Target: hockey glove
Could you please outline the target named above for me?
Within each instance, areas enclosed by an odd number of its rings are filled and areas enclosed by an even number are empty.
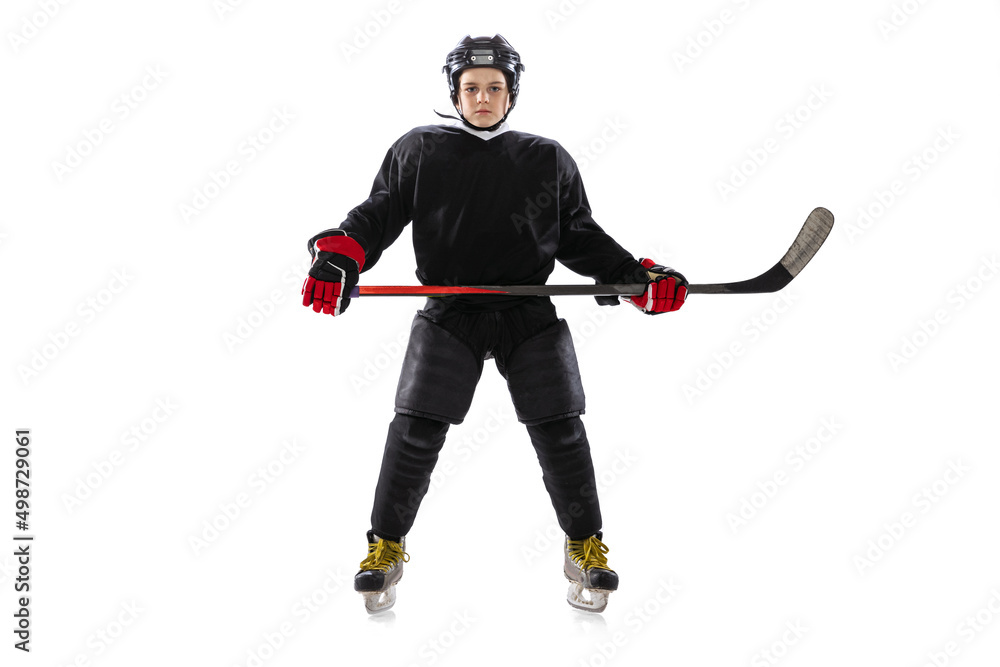
[[[653,315],[677,310],[682,306],[686,296],[688,283],[684,276],[670,268],[656,264],[651,259],[639,259],[648,276],[646,290],[642,295],[627,297],[630,303],[647,314]]]
[[[365,253],[361,244],[342,230],[330,230],[310,240],[309,249],[313,257],[313,262],[302,290],[304,307],[312,305],[315,312],[321,312],[335,316],[342,314],[348,308],[350,301],[349,293],[357,286],[360,272],[364,265]]]

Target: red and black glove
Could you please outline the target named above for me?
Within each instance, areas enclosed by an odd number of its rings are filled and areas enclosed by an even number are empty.
[[[364,265],[365,253],[361,244],[345,231],[339,230],[328,230],[310,240],[309,248],[314,260],[302,289],[304,307],[312,305],[315,312],[321,312],[335,316],[342,314],[348,308],[350,301],[350,292],[357,286],[360,272]]]
[[[649,259],[639,259],[647,275],[647,288],[642,295],[629,297],[628,301],[633,305],[647,314],[653,315],[678,310],[683,304],[686,296],[688,283],[684,276],[670,268],[657,264]]]

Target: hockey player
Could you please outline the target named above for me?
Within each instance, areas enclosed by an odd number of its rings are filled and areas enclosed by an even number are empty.
[[[576,163],[556,141],[510,129],[505,119],[516,104],[523,65],[518,54],[500,34],[490,38],[466,36],[447,56],[444,70],[457,116],[455,124],[416,127],[389,148],[367,200],[349,212],[338,228],[323,231],[308,241],[313,263],[303,290],[303,304],[333,317],[345,314],[360,273],[371,269],[407,224],[411,224],[418,278],[422,284],[466,285],[543,284],[557,262],[600,283],[647,283],[645,294],[627,300],[648,315],[677,310],[685,299],[687,282],[681,274],[647,259],[637,261],[594,222]],[[464,421],[486,359],[492,358],[508,385],[518,419],[526,427],[561,529],[566,533],[564,573],[571,583],[568,600],[574,607],[600,613],[618,584],[618,576],[608,565],[593,465],[583,424],[584,394],[569,328],[546,297],[463,296],[429,299],[414,318],[395,398],[395,416],[389,426],[368,534],[368,555],[354,581],[370,613],[391,608],[407,556],[404,545],[450,425]],[[596,297],[604,305],[617,305],[618,297]]]

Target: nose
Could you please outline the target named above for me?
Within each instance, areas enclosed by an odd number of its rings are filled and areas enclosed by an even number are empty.
[[[477,103],[484,103],[489,104],[489,94],[485,91],[480,91],[477,95]]]

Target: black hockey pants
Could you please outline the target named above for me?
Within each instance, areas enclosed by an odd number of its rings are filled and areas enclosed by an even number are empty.
[[[584,413],[584,394],[567,324],[558,318],[549,299],[534,298],[500,311],[469,313],[450,308],[446,302],[432,298],[415,318],[397,390],[395,418],[390,422],[371,519],[373,532],[396,541],[410,531],[420,503],[429,489],[431,476],[450,424],[463,422],[486,359],[494,358],[499,372],[506,378],[518,419],[525,425],[542,469],[542,476],[561,529],[574,540],[599,532],[602,524],[593,465],[585,429],[579,415]]]

